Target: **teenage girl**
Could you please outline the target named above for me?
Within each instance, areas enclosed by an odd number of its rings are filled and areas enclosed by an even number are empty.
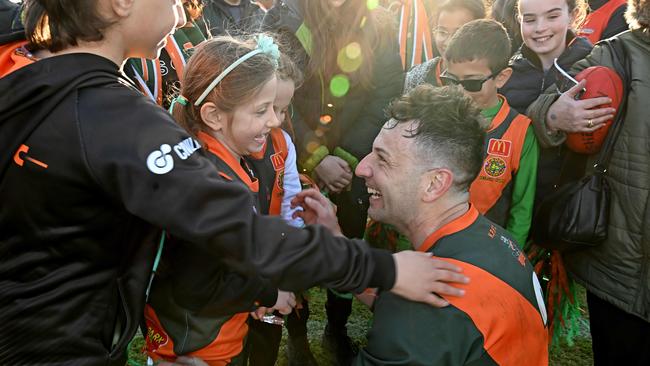
[[[587,39],[575,36],[571,26],[580,23],[584,15],[586,5],[583,0],[518,0],[518,15],[520,20],[523,43],[519,51],[513,57],[510,62],[513,72],[509,80],[500,91],[507,99],[512,107],[521,113],[525,113],[529,106],[546,88],[550,87],[556,82],[558,73],[554,64],[555,58],[562,69],[569,70],[573,63],[584,58],[592,50],[592,45]],[[547,195],[558,179],[563,160],[566,154],[562,147],[546,148],[544,142],[549,138],[543,133],[539,133],[540,129],[536,128],[536,134],[542,147],[538,167],[536,202]]]

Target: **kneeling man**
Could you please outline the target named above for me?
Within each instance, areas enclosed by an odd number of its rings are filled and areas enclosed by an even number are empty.
[[[384,126],[374,142],[372,152],[359,163],[355,173],[364,179],[371,195],[368,213],[372,219],[393,225],[410,240],[418,251],[431,253],[460,267],[471,280],[468,284],[456,286],[466,290],[463,297],[442,296],[451,306],[436,308],[404,299],[385,291],[379,293],[374,303],[374,321],[368,336],[368,346],[362,350],[355,365],[548,365],[546,315],[540,286],[532,267],[510,234],[478,213],[469,202],[469,187],[482,167],[485,122],[470,98],[457,88],[433,88],[423,84],[393,103],[388,110],[392,117]]]

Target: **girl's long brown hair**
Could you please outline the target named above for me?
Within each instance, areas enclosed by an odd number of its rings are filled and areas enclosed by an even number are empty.
[[[372,63],[374,56],[374,49],[381,47],[388,37],[387,32],[391,31],[389,15],[378,9],[369,11],[366,1],[356,0],[348,0],[340,7],[336,9],[330,8],[328,0],[301,0],[300,4],[305,24],[311,32],[312,40],[312,51],[305,75],[309,77],[321,73],[325,81],[329,81],[333,76],[342,72],[337,63],[338,52],[355,41],[360,47],[362,60],[362,64],[351,76],[351,80],[358,80],[363,86],[368,87],[372,86]]]

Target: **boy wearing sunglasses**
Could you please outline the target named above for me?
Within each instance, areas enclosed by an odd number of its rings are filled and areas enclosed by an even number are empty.
[[[510,107],[505,97],[499,94],[497,90],[507,82],[512,72],[508,65],[510,50],[510,42],[505,28],[496,21],[480,19],[470,22],[461,27],[450,40],[445,53],[446,70],[440,77],[443,85],[460,85],[482,110],[482,114],[488,122],[484,154],[484,163],[478,176],[470,187],[470,202],[477,208],[479,212],[508,230],[522,247],[526,242],[531,225],[535,192],[539,146],[529,119]]]

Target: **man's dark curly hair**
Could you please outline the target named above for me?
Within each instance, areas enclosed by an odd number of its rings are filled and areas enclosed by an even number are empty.
[[[458,86],[436,87],[425,84],[416,87],[407,94],[392,102],[388,109],[391,119],[384,128],[393,128],[401,123],[413,123],[406,137],[415,139],[417,159],[422,161],[424,170],[443,167],[450,169],[454,175],[454,185],[459,192],[467,191],[470,185],[479,173],[483,161],[483,157],[486,123],[479,110],[470,97],[466,96]]]

